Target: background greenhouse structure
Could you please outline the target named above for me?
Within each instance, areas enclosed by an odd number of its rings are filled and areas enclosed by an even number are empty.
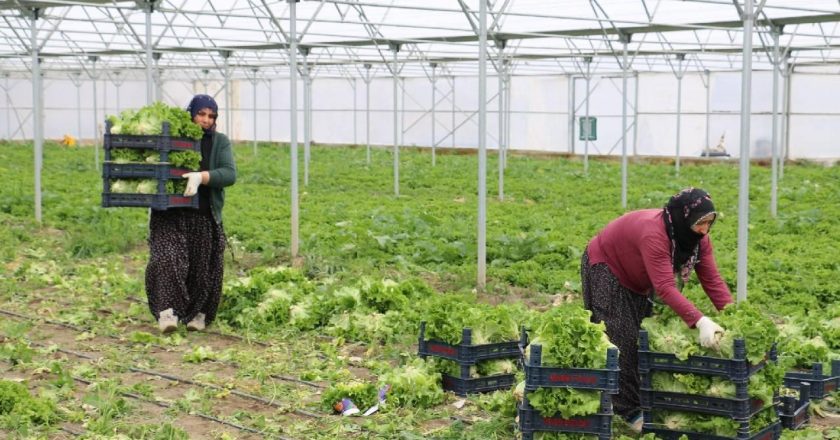
[[[462,1],[380,3],[316,1],[302,3],[237,1],[227,5],[198,2],[46,2],[13,0],[4,2],[3,55],[6,138],[34,138],[37,156],[44,138],[74,132],[79,139],[100,139],[102,127],[99,116],[159,100],[186,102],[191,94],[204,91],[218,97],[225,114],[222,130],[238,140],[298,140],[300,128],[305,150],[304,182],[308,182],[309,142],[316,136],[319,142],[394,145],[394,193],[399,194],[398,149],[404,144],[437,147],[521,148],[582,154],[645,154],[675,156],[678,171],[682,154],[696,155],[709,148],[719,135],[739,140],[735,156],[837,158],[840,154],[827,127],[839,117],[826,94],[835,90],[837,54],[834,45],[840,11],[833,1],[796,2],[654,1],[579,2],[500,1],[477,5]],[[601,117],[599,142],[577,141],[575,117]],[[392,124],[371,124],[371,117],[392,113]],[[76,100],[51,98],[75,87]],[[292,253],[297,254],[297,230],[292,231]],[[622,206],[626,206],[626,170],[622,186]],[[301,97],[302,127],[298,127],[298,93]],[[796,78],[804,85],[791,94]],[[738,269],[746,276],[745,260]],[[42,121],[52,121],[46,133]]]
[[[422,153],[433,170],[450,155],[474,155],[476,168],[457,171],[473,177],[476,187],[470,276],[479,293],[487,288],[489,259],[487,253],[488,204],[507,198],[505,176],[511,161],[519,157],[567,157],[585,178],[596,162],[614,159],[621,170],[615,181],[589,181],[587,185],[612,188],[620,211],[637,206],[629,192],[636,161],[667,161],[670,178],[678,178],[686,164],[737,164],[737,261],[733,283],[739,302],[747,297],[751,216],[750,163],[768,164],[767,202],[770,219],[780,215],[779,199],[787,164],[805,162],[833,168],[840,155],[834,128],[840,124],[840,3],[833,0],[390,0],[280,0],[48,1],[4,0],[0,2],[0,137],[10,143],[32,143],[33,218],[40,226],[49,209],[50,186],[44,184],[45,143],[69,135],[77,138],[85,161],[101,172],[105,116],[159,101],[182,108],[196,92],[211,94],[221,106],[218,128],[255,159],[267,154],[266,145],[289,145],[287,162],[271,164],[288,175],[288,230],[278,230],[293,261],[308,253],[301,237],[301,201],[316,180],[317,148],[352,146],[364,152],[364,169],[371,169],[372,155],[387,154],[388,191],[398,202],[406,198],[405,154]]]

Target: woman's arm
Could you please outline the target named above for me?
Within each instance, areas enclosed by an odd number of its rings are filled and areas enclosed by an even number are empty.
[[[235,184],[237,172],[229,139],[224,134],[216,133],[213,147],[216,151],[215,164],[211,164],[212,168],[208,171],[209,175],[209,179],[205,184],[210,187],[220,188],[229,186]]]
[[[692,302],[683,296],[676,286],[674,273],[669,248],[670,242],[654,235],[641,239],[641,253],[646,272],[656,293],[662,301],[674,310],[684,321],[690,327],[694,327],[696,323],[703,315]]]

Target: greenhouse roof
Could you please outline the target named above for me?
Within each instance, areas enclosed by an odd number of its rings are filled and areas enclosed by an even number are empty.
[[[255,68],[265,76],[284,76],[288,73],[291,5],[286,1],[253,0],[79,1],[36,1],[8,0],[0,2],[0,69],[13,75],[29,76],[32,59],[32,16],[36,15],[37,43],[42,61],[41,68],[49,75],[89,69],[95,56],[97,68],[142,76],[146,66],[146,31],[148,14],[154,63],[168,75],[183,75],[196,78],[221,75],[227,54],[231,77],[251,77]],[[488,48],[493,68],[504,58],[515,75],[569,74],[582,71],[584,58],[592,57],[591,69],[604,75],[621,71],[622,36],[629,36],[627,55],[632,70],[671,72],[679,70],[677,59],[684,57],[683,68],[689,71],[731,71],[740,69],[743,35],[739,2],[720,0],[488,0]],[[394,47],[399,47],[398,62],[401,76],[428,76],[436,63],[440,75],[477,75],[478,62],[478,0],[323,0],[299,2],[296,6],[297,38],[317,76],[361,76],[367,63],[374,75],[390,73]],[[755,0],[758,8],[753,45],[753,69],[770,70],[774,44],[773,31],[780,31],[779,47],[797,69],[834,69],[840,58],[840,4],[833,0]]]

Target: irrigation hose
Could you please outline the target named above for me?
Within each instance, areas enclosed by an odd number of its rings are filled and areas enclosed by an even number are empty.
[[[80,332],[90,332],[94,329],[88,328],[80,327],[58,321],[51,320],[44,318],[36,318],[0,309],[0,314],[4,314],[26,320],[31,321],[36,321],[40,319],[47,323],[71,329]],[[282,375],[272,375],[270,377],[280,380],[306,385],[318,389],[324,388],[322,386],[315,383]],[[224,363],[236,368],[241,368],[241,366],[235,362],[227,361],[213,361]],[[227,337],[242,338],[237,335],[231,335],[208,331],[206,333],[214,334]],[[167,348],[156,344],[148,344],[153,347],[162,350],[167,350]],[[257,341],[251,341],[263,346],[270,347],[270,345]],[[117,340],[122,340],[114,335],[104,335],[105,336]],[[102,311],[110,313],[107,309]]]
[[[128,367],[129,371],[163,378],[192,385],[210,388],[219,391],[228,391],[232,394],[245,398],[257,401],[264,404],[278,408],[287,409],[287,408],[271,400],[237,390],[218,386],[217,385],[201,383],[164,373],[141,369],[133,367]],[[66,349],[58,348],[57,351],[90,360],[97,359],[85,354]],[[299,409],[293,409],[291,412],[298,415],[319,419],[323,416]],[[36,319],[0,309],[0,313],[5,314],[23,319],[35,321]],[[34,345],[39,346],[44,346],[41,344],[30,342]],[[309,384],[316,386],[316,384]]]
[[[265,436],[267,434],[256,429],[223,420],[211,415],[198,412],[190,412],[186,415],[193,415],[197,417],[235,428],[240,430]],[[168,409],[173,406],[164,402],[146,399],[139,395],[120,390],[119,394],[142,402],[151,404]],[[59,348],[55,351],[76,356],[88,360],[95,360],[100,359],[79,352]],[[163,377],[172,380],[199,386],[208,386],[172,376],[170,377]],[[77,436],[85,435],[85,432],[76,431],[66,427],[60,427],[61,430]],[[71,376],[74,380],[87,385],[93,384],[93,382],[77,377]],[[37,347],[47,347],[46,345],[31,341],[26,341],[30,344]],[[275,435],[271,437],[281,440],[294,440],[283,436]],[[149,374],[142,371],[136,371],[142,374]],[[129,367],[131,371],[137,370]],[[158,374],[151,374],[152,375],[163,376]]]

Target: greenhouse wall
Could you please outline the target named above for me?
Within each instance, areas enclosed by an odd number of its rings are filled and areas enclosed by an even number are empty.
[[[583,154],[584,142],[578,139],[578,118],[584,116],[585,79],[574,76],[574,143],[570,146],[569,75],[511,77],[510,140],[512,149]],[[439,77],[436,84],[435,140],[431,132],[431,81],[427,78],[403,78],[399,92],[399,143],[406,146],[475,148],[477,144],[477,77],[455,77],[453,110],[453,77]],[[219,129],[237,140],[253,140],[256,117],[256,137],[260,141],[289,141],[289,78],[273,80],[259,79],[256,85],[256,116],[254,112],[254,82],[247,80],[231,80],[231,110],[225,100],[222,80],[164,81],[160,91],[162,101],[183,107],[194,93],[214,94],[220,107]],[[707,94],[703,75],[687,72],[682,81],[680,152],[682,157],[697,157],[708,144],[714,148],[723,134],[727,152],[733,157],[739,156],[740,126],[740,72],[712,73],[709,82],[710,115],[706,121]],[[792,158],[829,159],[840,158],[840,150],[830,127],[840,124],[840,79],[833,75],[803,73],[792,75],[788,156]],[[673,73],[642,73],[628,77],[627,154],[670,156],[676,155],[677,109],[677,79]],[[312,83],[312,140],[324,144],[365,144],[365,82],[359,78],[315,77]],[[46,76],[43,80],[45,138],[58,139],[68,133],[86,140],[101,138],[102,123],[94,124],[92,81],[81,81],[77,87],[70,78]],[[589,142],[590,155],[621,155],[621,76],[592,77],[589,115],[597,119],[597,140]],[[0,137],[7,139],[32,139],[32,92],[29,80],[8,78],[0,98]],[[753,80],[750,157],[769,157],[771,148],[772,74],[754,71]],[[100,79],[97,83],[97,105],[100,122],[106,115],[145,105],[145,82],[138,77]],[[381,77],[370,80],[370,143],[389,147],[394,142],[393,119],[393,78]],[[498,148],[498,77],[487,76],[487,148]],[[298,78],[299,140],[303,142],[303,80]],[[783,88],[780,80],[779,105],[782,109]],[[226,127],[226,112],[231,114],[231,128]],[[778,120],[781,140],[784,118]]]

